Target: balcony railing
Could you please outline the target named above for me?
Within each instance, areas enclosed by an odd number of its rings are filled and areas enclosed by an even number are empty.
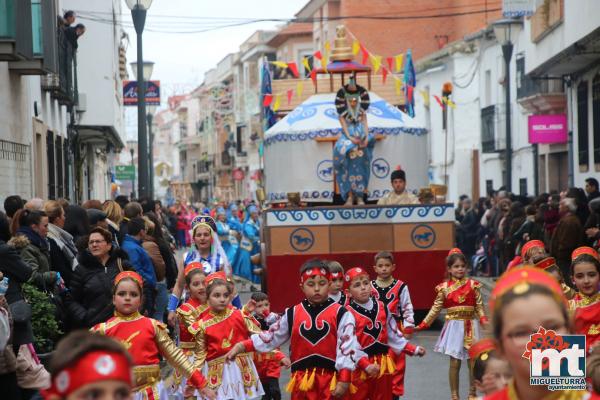
[[[46,90],[51,92],[53,97],[63,104],[70,105],[74,105],[78,103],[77,66],[77,53],[71,42],[65,37],[64,29],[58,28],[55,33],[58,46],[58,72],[48,74],[41,79],[42,89]]]

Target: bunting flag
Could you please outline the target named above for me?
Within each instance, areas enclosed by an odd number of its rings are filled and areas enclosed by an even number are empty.
[[[360,44],[358,40],[354,40],[352,46],[352,52],[355,56],[359,53],[360,49]]]
[[[362,64],[365,65],[366,65],[367,62],[369,57],[369,53],[365,47],[361,44],[360,46],[362,54]]]
[[[403,54],[399,54],[394,57],[395,59],[395,72],[400,72],[402,67],[403,58]]]
[[[404,93],[407,100],[405,104],[406,109],[406,113],[413,119],[415,115],[414,106],[414,96],[412,96],[412,92],[416,83],[416,74],[412,60],[412,54],[410,48],[406,54],[406,61],[404,64],[404,72],[403,77],[404,89]]]
[[[288,63],[287,63],[280,61],[271,61],[270,63],[280,68],[284,69],[288,68]]]
[[[323,68],[324,72],[327,72],[327,66],[329,62],[329,56],[327,54],[322,57],[321,62],[322,70]]]
[[[437,95],[433,95],[434,98],[438,104],[443,110],[445,107],[442,101]]]
[[[271,77],[267,62],[265,57],[262,64],[261,73],[261,94],[263,97],[263,102],[271,103],[273,98],[271,84]],[[265,131],[276,123],[276,118],[275,114],[271,108],[268,105],[263,107],[262,111],[263,121],[263,128]],[[267,96],[269,98],[267,101]]]
[[[310,73],[310,77],[313,82],[314,85],[316,85],[316,70],[313,69]]]
[[[289,62],[287,66],[291,71],[293,75],[295,78],[299,78],[299,73],[298,68],[296,62]]]
[[[391,72],[393,70],[393,66],[394,58],[392,57],[387,57],[386,59],[389,71]]]
[[[409,103],[413,103],[414,105],[414,87],[409,85],[406,86],[407,90],[407,99]]]
[[[298,97],[301,97],[303,92],[304,86],[302,81],[299,81],[297,84],[296,89],[296,93]]]
[[[379,70],[381,66],[382,58],[382,56],[376,55],[372,55],[370,58],[372,65],[373,65],[374,73],[377,73]]]
[[[328,55],[330,52],[330,48],[331,46],[329,41],[326,41],[324,45],[325,51]]]
[[[419,92],[423,98],[423,99],[424,104],[427,108],[430,104],[428,91],[424,90],[420,90]]]
[[[382,84],[385,85],[386,83],[388,72],[389,71],[385,68],[383,68],[382,71]]]
[[[318,50],[314,53],[314,57],[318,59],[319,60],[323,59],[322,58],[322,54],[320,50]]]
[[[271,104],[273,99],[273,95],[271,94],[264,94],[263,99],[263,107],[267,107]]]
[[[395,78],[395,85],[396,95],[399,96],[401,95],[402,83],[401,79]]]
[[[443,103],[447,105],[453,109],[455,109],[456,108],[456,104],[450,99],[448,97],[444,96],[442,99]]]
[[[293,95],[294,92],[293,89],[289,89],[288,91],[287,89],[287,101],[288,107],[291,103],[291,102]]]
[[[281,105],[281,96],[282,95],[278,94],[275,96],[275,100],[272,108],[274,112],[277,112],[279,109]]]
[[[312,68],[311,69],[309,61],[307,57],[303,57],[302,63],[305,68],[306,71],[310,72]]]

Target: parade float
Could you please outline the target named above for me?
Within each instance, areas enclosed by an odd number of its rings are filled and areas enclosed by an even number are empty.
[[[266,283],[273,311],[282,312],[285,306],[296,302],[302,297],[297,282],[297,273],[302,263],[313,257],[339,261],[346,268],[361,266],[372,270],[374,255],[381,250],[392,251],[397,265],[395,276],[408,283],[415,309],[427,309],[433,301],[435,285],[443,279],[445,273],[444,258],[454,242],[454,210],[451,204],[438,204],[395,206],[361,205],[354,205],[332,205],[344,184],[339,178],[346,173],[340,170],[339,149],[346,150],[347,146],[339,144],[349,132],[340,117],[362,112],[368,124],[368,139],[349,152],[349,163],[355,162],[354,158],[367,153],[367,188],[363,199],[372,204],[391,190],[390,175],[399,165],[406,173],[408,190],[415,191],[428,185],[427,130],[411,124],[413,120],[379,96],[355,84],[357,73],[370,73],[370,67],[352,61],[352,54],[347,47],[343,28],[339,28],[330,63],[317,72],[341,75],[342,89],[334,93],[333,78],[328,93],[315,93],[264,133],[264,165],[266,184],[266,198],[271,207],[264,212],[263,223],[264,261],[266,265]],[[362,93],[352,98],[353,91]],[[348,99],[347,107],[340,103]],[[292,204],[305,204],[297,208]]]

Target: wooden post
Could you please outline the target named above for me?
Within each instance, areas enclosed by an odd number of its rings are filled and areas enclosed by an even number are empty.
[[[472,190],[471,197],[474,203],[479,200],[480,194],[480,180],[479,157],[479,149],[472,149]]]

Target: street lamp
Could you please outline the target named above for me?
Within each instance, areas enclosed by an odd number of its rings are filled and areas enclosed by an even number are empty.
[[[492,24],[497,41],[501,44],[505,65],[505,80],[506,88],[505,93],[506,143],[505,150],[506,172],[504,186],[508,192],[512,192],[512,152],[511,113],[510,74],[510,62],[512,57],[513,47],[513,42],[519,35],[523,22],[519,19],[503,19],[497,21]]]
[[[134,171],[132,182],[131,200],[132,202],[135,197],[135,170],[133,167]],[[134,167],[134,149],[132,148],[130,148],[131,160],[131,166]]]
[[[144,28],[147,10],[151,7],[152,0],[126,0],[126,3],[131,12],[137,38],[137,59],[135,76],[137,80],[138,122],[138,182],[139,180],[138,196],[141,198],[148,196],[148,161],[146,157],[148,153],[148,146],[146,126],[145,82],[142,44],[142,36]]]

